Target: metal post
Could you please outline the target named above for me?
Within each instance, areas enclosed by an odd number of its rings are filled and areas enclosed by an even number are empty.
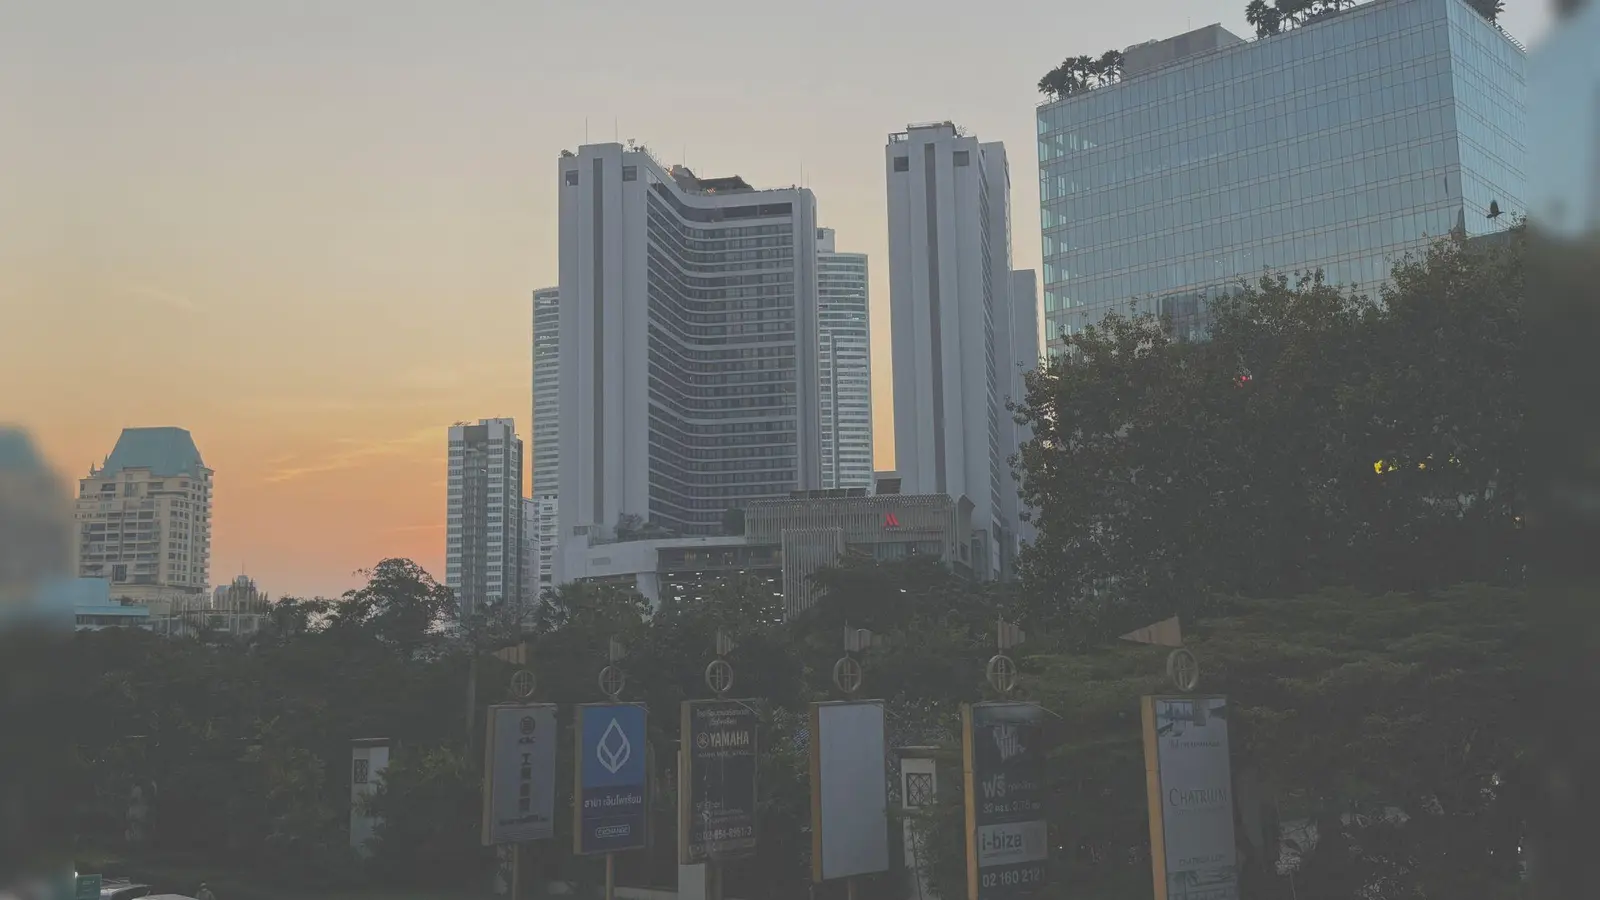
[[[467,747],[469,754],[475,743],[476,733],[475,719],[476,707],[476,695],[478,664],[476,649],[474,648],[471,654],[468,677],[466,704]]]
[[[521,850],[521,843],[513,843],[512,848],[512,870],[510,900],[521,900],[521,866],[520,862]]]
[[[723,900],[722,869],[719,861],[709,859],[706,864],[707,900]]]
[[[609,852],[605,854],[605,900],[615,900],[615,854]]]
[[[853,877],[848,877],[846,881],[847,900],[856,900],[856,879]]]

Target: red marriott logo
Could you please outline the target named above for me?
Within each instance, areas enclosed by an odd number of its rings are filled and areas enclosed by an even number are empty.
[[[883,528],[896,528],[900,527],[900,523],[896,515],[892,512],[887,512],[884,517]]]

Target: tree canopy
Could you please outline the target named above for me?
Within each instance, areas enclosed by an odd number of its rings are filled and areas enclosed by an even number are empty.
[[[1018,456],[1018,478],[1040,535],[1022,554],[1030,613],[1048,622],[1069,608],[1104,618],[1102,633],[1111,634],[1175,612],[1201,615],[1211,594],[1282,596],[1333,584],[1379,591],[1423,589],[1456,582],[1516,583],[1523,575],[1521,444],[1522,240],[1502,246],[1483,248],[1450,239],[1396,266],[1391,285],[1373,298],[1323,282],[1319,275],[1267,277],[1212,305],[1208,341],[1177,341],[1158,318],[1116,316],[1065,340],[1065,351],[1028,379],[1027,396],[1016,412],[1035,434]]]

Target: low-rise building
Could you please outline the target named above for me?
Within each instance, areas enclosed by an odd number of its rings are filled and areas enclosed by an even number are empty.
[[[767,584],[783,602],[786,617],[796,616],[816,603],[817,595],[810,578],[820,569],[838,564],[848,556],[885,561],[927,556],[940,559],[963,574],[972,575],[972,503],[942,495],[868,495],[864,489],[795,492],[790,498],[750,502],[743,511],[744,535],[621,540],[587,538],[590,543],[569,547],[568,564],[572,581],[627,585],[655,605],[670,597],[689,602],[726,578],[748,578]]]

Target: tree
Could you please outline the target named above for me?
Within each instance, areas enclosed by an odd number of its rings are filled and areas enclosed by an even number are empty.
[[[1120,80],[1123,63],[1123,53],[1113,50],[1104,53],[1098,59],[1085,55],[1067,58],[1057,67],[1041,78],[1038,84],[1039,91],[1053,98],[1069,96],[1092,88],[1115,83]]]
[[[481,766],[475,765],[457,748],[415,748],[394,758],[383,772],[377,790],[369,801],[369,812],[378,818],[371,869],[387,883],[410,886],[456,887],[482,878],[493,860],[493,850],[481,845],[478,825],[481,812]]]
[[[1016,411],[1035,435],[1019,454],[1018,476],[1041,534],[1021,555],[1031,608],[1042,623],[1074,608],[1080,626],[1108,636],[1175,612],[1202,614],[1210,594],[1283,595],[1334,583],[1410,591],[1466,579],[1511,584],[1521,579],[1520,356],[1523,251],[1520,236],[1506,247],[1480,252],[1452,239],[1398,266],[1379,302],[1323,282],[1319,275],[1269,277],[1211,305],[1209,341],[1180,342],[1154,317],[1111,318],[1066,340],[1066,352],[1029,378],[1028,396]]]
[[[1519,853],[1529,783],[1516,708],[1525,683],[1528,600],[1520,590],[1459,586],[1419,595],[1377,594],[1338,588],[1288,598],[1217,598],[1214,618],[1188,623],[1185,641],[1202,662],[1204,690],[1227,695],[1236,797],[1249,782],[1262,800],[1260,833],[1239,825],[1246,896],[1308,900],[1373,900],[1425,896],[1509,897],[1519,883]],[[1107,643],[1066,653],[1047,646],[1022,658],[1024,694],[1061,717],[1050,769],[1052,846],[1059,846],[1055,896],[1101,898],[1148,896],[1150,873],[1143,752],[1137,706],[1140,695],[1165,692],[1161,648]],[[930,824],[929,871],[941,896],[959,895],[959,831],[958,804]],[[1284,849],[1283,865],[1294,875],[1280,875],[1276,857]],[[1279,818],[1290,838],[1279,847]]]
[[[1283,22],[1283,14],[1274,6],[1270,5],[1264,0],[1251,0],[1246,9],[1245,15],[1247,23],[1255,27],[1257,37],[1265,37],[1281,33]]]
[[[1498,17],[1504,10],[1504,0],[1468,0],[1468,4],[1485,19],[1492,23],[1497,23]]]

